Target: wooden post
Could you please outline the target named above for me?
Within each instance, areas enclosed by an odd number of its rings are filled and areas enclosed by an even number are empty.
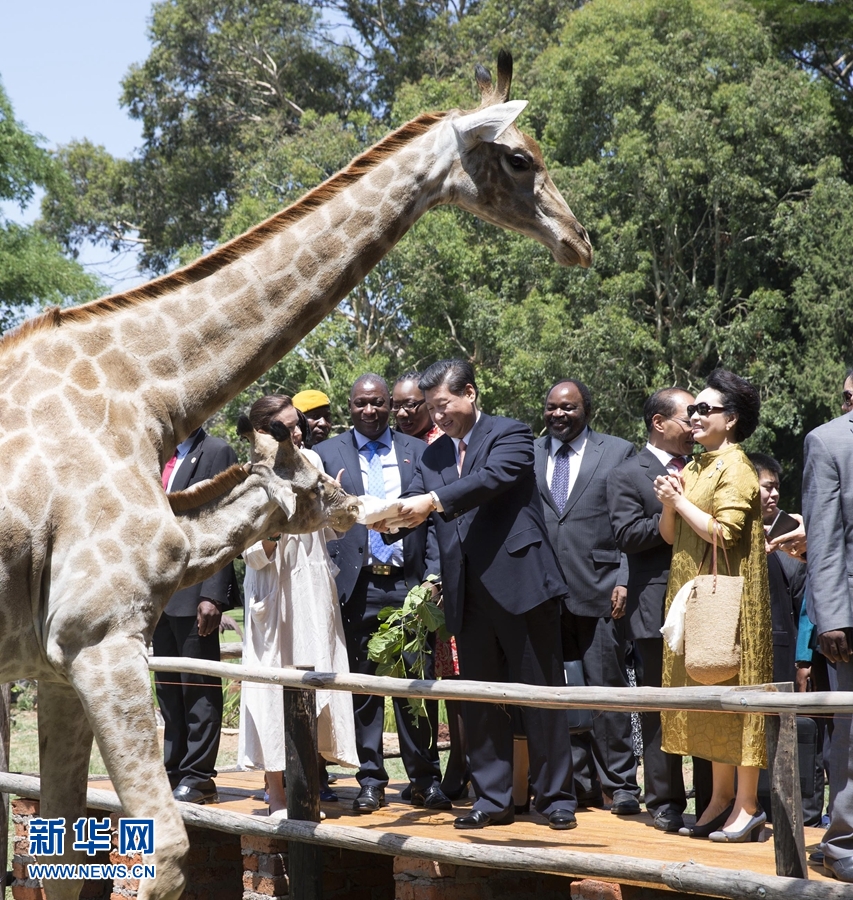
[[[0,772],[9,773],[10,751],[11,688],[10,683],[0,684]],[[0,898],[5,897],[6,879],[8,864],[9,800],[9,794],[0,792]]]
[[[288,820],[320,821],[319,791],[320,790],[316,703],[314,691],[301,689],[284,689],[285,742]],[[290,839],[288,852],[289,897],[293,900],[322,900],[323,849],[318,845],[294,841]],[[311,672],[314,667],[299,667]]]
[[[771,714],[765,717],[774,847],[777,875],[808,879],[808,874],[803,825],[802,801],[800,785],[796,715],[792,713],[781,713],[777,716]],[[773,689],[784,692],[793,692],[793,683],[774,684]]]

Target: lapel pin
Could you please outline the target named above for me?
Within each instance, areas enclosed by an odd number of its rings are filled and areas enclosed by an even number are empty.
[[[193,464],[195,463],[197,458],[195,457],[194,456],[191,460],[191,464]]]

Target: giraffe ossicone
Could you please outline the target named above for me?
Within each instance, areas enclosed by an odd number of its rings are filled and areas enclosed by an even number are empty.
[[[426,211],[451,203],[491,223],[526,235],[544,244],[559,264],[589,266],[593,256],[588,236],[549,177],[537,144],[514,125],[522,105],[509,100],[512,57],[499,55],[497,84],[482,66],[475,69],[482,102],[477,110],[424,114],[398,129],[292,206],[184,268],[135,289],[78,307],[51,311],[3,338],[0,350],[0,682],[27,677],[39,680],[39,735],[43,817],[64,817],[69,825],[84,813],[88,762],[94,733],[126,816],[155,819],[157,878],[141,882],[139,898],[177,899],[185,885],[182,867],[188,843],[162,764],[150,693],[146,647],[163,607],[196,561],[190,536],[163,492],[159,473],[179,442],[273,365],[328,314]],[[77,900],[80,882],[47,881],[48,900]],[[83,857],[69,849],[59,862],[80,862]]]

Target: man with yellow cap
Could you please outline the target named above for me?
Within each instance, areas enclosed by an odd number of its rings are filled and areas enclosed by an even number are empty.
[[[331,421],[330,398],[324,393],[318,390],[309,389],[301,391],[293,396],[292,401],[294,407],[304,413],[308,421],[311,431],[312,445],[316,445],[328,438],[331,430]]]

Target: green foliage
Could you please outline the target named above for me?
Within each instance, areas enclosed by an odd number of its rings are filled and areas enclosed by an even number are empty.
[[[63,255],[60,245],[38,225],[21,226],[0,216],[0,330],[5,330],[45,306],[84,301],[96,297],[101,285],[80,266]],[[15,203],[23,210],[33,198],[38,186],[58,191],[66,189],[67,179],[64,171],[39,144],[39,137],[28,132],[14,117],[13,107],[0,83],[0,200]]]
[[[436,604],[431,588],[425,584],[416,586],[409,591],[401,608],[387,607],[380,611],[378,618],[381,624],[368,643],[368,658],[377,664],[376,675],[400,678],[413,677],[422,681],[425,677],[426,659],[432,652],[427,643],[429,634],[435,632],[440,639],[447,640],[449,636],[445,628],[445,616],[442,608]],[[415,722],[418,717],[427,717],[426,702],[423,698],[412,698],[407,699],[407,706]],[[434,576],[429,576],[429,582],[435,580]]]

